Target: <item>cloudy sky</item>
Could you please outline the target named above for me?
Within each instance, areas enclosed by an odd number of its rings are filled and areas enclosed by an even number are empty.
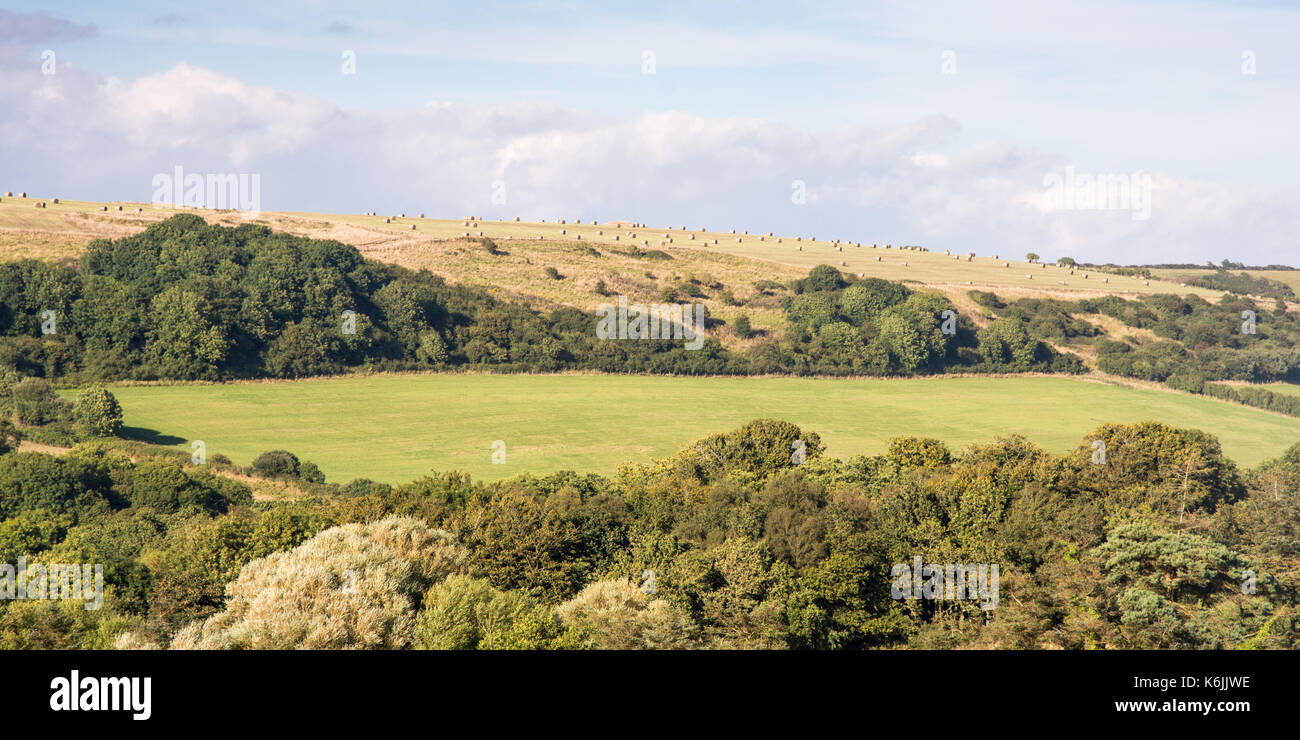
[[[420,212],[441,216],[612,219],[1004,253],[1028,251],[1100,262],[1200,262],[1223,259],[1300,265],[1300,4],[1293,2],[924,1],[820,3],[721,0],[714,2],[300,2],[250,3],[62,2],[52,9],[0,0],[0,189],[91,200],[149,200],[159,172],[259,174],[262,210]]]

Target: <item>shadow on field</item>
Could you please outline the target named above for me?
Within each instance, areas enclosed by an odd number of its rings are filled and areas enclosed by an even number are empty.
[[[164,434],[156,430],[145,428],[124,426],[120,433],[123,438],[161,446],[171,446],[180,444],[186,441],[185,438]]]

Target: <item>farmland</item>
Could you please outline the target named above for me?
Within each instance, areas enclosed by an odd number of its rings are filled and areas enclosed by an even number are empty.
[[[220,453],[243,465],[265,450],[282,447],[318,464],[332,482],[362,477],[396,484],[436,470],[462,470],[484,480],[564,469],[610,473],[623,461],[649,461],[707,434],[728,430],[759,416],[786,420],[820,434],[832,457],[880,453],[893,436],[936,436],[955,448],[1019,432],[1054,453],[1074,448],[1085,434],[1103,423],[1155,420],[1217,434],[1227,455],[1245,466],[1275,456],[1300,439],[1300,420],[1200,397],[1065,377],[965,377],[892,379],[696,378],[634,376],[413,374],[340,377],[299,381],[121,386],[111,389],[123,406],[127,435],[188,449],[191,440],[203,440],[209,455]],[[506,464],[491,464],[492,443],[499,439],[506,444]]]

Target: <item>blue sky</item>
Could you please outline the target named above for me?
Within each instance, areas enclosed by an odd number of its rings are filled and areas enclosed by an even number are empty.
[[[0,71],[25,71],[0,84],[0,130],[13,134],[0,151],[23,178],[51,188],[86,187],[72,196],[139,198],[148,174],[186,163],[193,171],[241,169],[262,173],[266,209],[420,211],[459,216],[464,209],[491,212],[486,183],[502,179],[515,195],[507,205],[534,218],[601,210],[603,217],[804,233],[817,230],[856,240],[918,242],[934,248],[993,250],[1000,244],[1093,259],[1197,262],[1226,256],[1278,262],[1294,251],[1296,166],[1300,161],[1300,6],[1294,3],[1056,2],[610,2],[467,3],[126,3],[62,2],[52,9],[0,1]],[[1136,223],[1127,212],[1044,213],[1029,206],[1046,173],[1068,167],[1097,175],[1156,172],[1151,219]],[[52,120],[58,106],[74,119],[79,106],[122,121],[83,120],[79,135],[114,150],[116,160],[96,168],[80,151],[76,173],[40,167],[31,145],[18,148],[35,120]],[[56,50],[60,75],[32,77],[43,49]],[[808,183],[810,202],[792,209],[788,193],[794,179]],[[342,51],[356,51],[356,75],[341,74]],[[376,139],[426,159],[426,168],[375,143]],[[339,159],[324,177],[314,169],[327,153]],[[353,201],[377,193],[394,207]],[[644,53],[654,53],[654,74],[643,74]],[[138,140],[142,125],[164,144]],[[34,103],[24,84],[44,90]]]

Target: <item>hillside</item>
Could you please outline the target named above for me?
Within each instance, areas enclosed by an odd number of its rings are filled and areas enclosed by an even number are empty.
[[[830,264],[857,275],[924,285],[941,291],[960,304],[969,289],[994,290],[1007,297],[1080,297],[1100,295],[1195,294],[1215,301],[1223,292],[1184,286],[1177,275],[1151,280],[1026,262],[1023,255],[951,255],[871,242],[869,235],[839,237],[840,243],[810,235],[751,235],[739,230],[706,230],[702,225],[633,226],[627,221],[594,223],[587,218],[528,222],[422,218],[417,214],[378,215],[264,212],[247,222],[239,212],[184,209],[215,223],[232,226],[251,221],[284,232],[313,238],[334,239],[356,246],[365,256],[417,269],[425,268],[454,282],[483,287],[545,305],[565,304],[588,310],[601,302],[593,291],[598,279],[633,298],[652,298],[666,286],[692,275],[710,277],[729,287],[738,298],[752,292],[755,280],[784,280],[803,275],[816,264]],[[126,236],[177,213],[145,203],[101,203],[29,198],[3,198],[0,204],[0,247],[9,258],[74,259],[92,239]],[[642,261],[620,259],[616,251],[635,247],[658,250],[675,258],[647,271]],[[480,235],[501,243],[508,256],[493,259],[470,240]],[[707,299],[712,313],[725,317],[733,312],[725,302]],[[750,314],[757,326],[766,326],[772,314],[760,306]],[[544,267],[554,265],[567,280],[546,279]],[[600,257],[578,248],[582,244],[601,251]],[[33,207],[37,199],[48,204],[43,210]]]

